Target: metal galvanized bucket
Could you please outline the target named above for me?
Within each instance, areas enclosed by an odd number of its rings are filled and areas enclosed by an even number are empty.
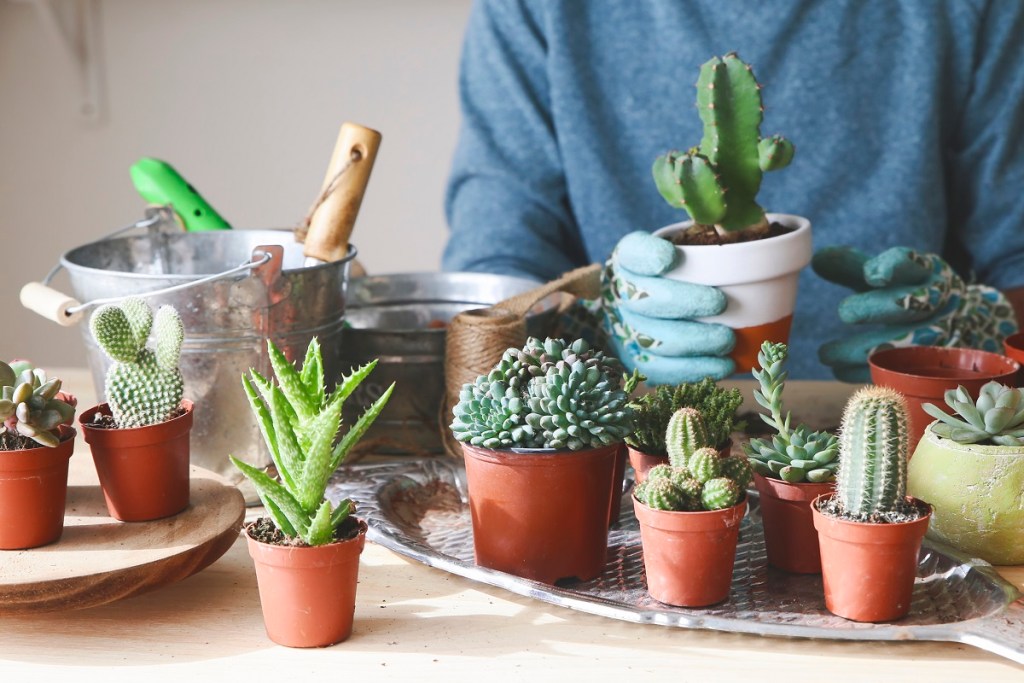
[[[406,454],[422,455],[442,452],[440,415],[445,393],[444,360],[447,324],[461,311],[485,307],[537,287],[537,282],[525,278],[477,273],[409,273],[356,278],[351,281],[341,355],[345,371],[378,358],[377,367],[345,404],[343,417],[346,424],[355,423],[361,411],[395,381],[396,389],[388,404],[357,447],[357,453]],[[556,299],[544,299],[527,318],[527,333],[543,337],[557,315]]]
[[[265,339],[271,339],[292,359],[300,359],[313,335],[322,343],[326,377],[336,378],[343,369],[340,352],[349,264],[356,254],[352,246],[344,260],[303,268],[303,247],[289,230],[238,230],[190,233],[151,231],[146,234],[107,239],[75,248],[62,255],[61,264],[68,272],[75,297],[81,301],[115,299],[167,289],[172,290],[145,298],[154,307],[169,303],[181,314],[186,332],[181,361],[186,397],[197,405],[191,443],[192,463],[241,483],[242,476],[228,461],[229,453],[263,468],[271,462],[240,380],[251,367],[270,376]],[[97,393],[101,396],[108,360],[95,342],[86,324],[81,326]]]

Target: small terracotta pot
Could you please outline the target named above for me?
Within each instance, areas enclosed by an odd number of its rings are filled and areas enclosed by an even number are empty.
[[[755,473],[754,478],[755,486],[760,495],[760,506],[768,561],[771,566],[793,573],[813,574],[822,572],[817,532],[814,526],[810,503],[817,497],[834,491],[834,483],[791,483],[778,479],[767,478]]]
[[[625,444],[620,444],[618,452],[615,457],[614,466],[612,477],[612,489],[610,506],[609,511],[609,529],[618,522],[621,514],[621,505],[624,486],[627,455]]]
[[[290,647],[324,647],[346,640],[352,633],[360,555],[365,545],[366,523],[359,519],[359,536],[349,540],[313,547],[301,547],[264,544],[252,538],[247,527],[246,534],[249,553],[254,561],[265,627],[268,635],[275,643]]]
[[[907,614],[910,608],[920,547],[931,517],[931,507],[909,496],[908,501],[928,508],[928,514],[912,522],[893,524],[863,523],[838,519],[821,513],[817,506],[833,494],[817,497],[811,504],[814,523],[819,535],[826,609],[835,614],[854,621],[879,622],[895,620]]]
[[[1024,386],[1024,332],[1018,332],[1004,339],[1004,354],[1011,359],[1016,361],[1022,366],[1022,370],[1018,372],[1017,379],[1015,386]]]
[[[654,467],[661,464],[669,464],[669,460],[667,455],[651,455],[635,449],[631,447],[627,447],[629,461],[634,471],[636,484],[642,483],[647,477],[648,471]],[[729,457],[731,453],[732,441],[730,438],[722,447],[718,449],[720,457]]]
[[[184,510],[189,505],[189,438],[193,420],[194,407],[191,401],[183,400],[182,407],[186,410],[185,414],[162,423],[138,428],[116,429],[97,428],[90,424],[97,413],[109,415],[109,406],[104,403],[90,409],[81,415],[80,420],[86,442],[90,445],[97,473],[109,513],[118,520],[129,522],[146,521],[171,516]]]
[[[639,501],[633,496],[634,513],[639,523],[648,592],[656,600],[671,605],[697,607],[724,601],[729,595],[740,524],[747,508],[746,500],[724,510],[697,512],[682,512],[654,510]]]
[[[1006,384],[1013,384],[1021,367],[1016,361],[998,354],[974,349],[925,346],[891,348],[875,352],[868,359],[872,380],[875,384],[892,388],[901,393],[907,400],[910,415],[910,452],[912,453],[926,428],[934,419],[923,410],[923,403],[931,403],[948,413],[944,398],[945,391],[961,385],[976,399],[982,385],[993,380]]]
[[[63,532],[69,460],[73,452],[75,440],[75,430],[66,426],[60,426],[60,444],[53,448],[43,447],[11,451],[0,451],[0,549],[9,550],[39,547],[57,541]]]
[[[549,584],[563,578],[593,579],[601,573],[605,564],[612,489],[610,484],[620,444],[579,451],[546,451],[522,453],[490,450],[462,444],[465,460],[476,564]]]

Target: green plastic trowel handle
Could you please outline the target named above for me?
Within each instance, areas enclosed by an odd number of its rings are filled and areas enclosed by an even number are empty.
[[[134,186],[143,198],[151,204],[162,205],[170,205],[177,214],[184,225],[186,231],[195,232],[230,229],[231,227],[195,189],[169,164],[161,160],[153,158],[142,158],[131,166],[130,173]]]

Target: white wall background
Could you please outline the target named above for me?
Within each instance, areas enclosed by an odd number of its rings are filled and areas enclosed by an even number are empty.
[[[85,365],[79,328],[62,328],[21,308],[17,298],[22,283],[41,279],[63,252],[140,218],[145,205],[132,186],[127,169],[140,156],[154,156],[171,162],[236,228],[290,227],[300,220],[318,191],[341,123],[350,120],[381,130],[383,142],[352,240],[370,273],[438,270],[446,231],[442,208],[443,190],[458,127],[456,79],[461,39],[471,0],[95,0],[104,90],[102,119],[91,124],[78,114],[80,88],[70,62],[45,30],[34,5],[27,0],[0,0],[0,315],[0,358],[29,357],[42,366]],[[66,275],[54,283],[69,292]],[[70,0],[51,0],[57,7],[74,5]]]

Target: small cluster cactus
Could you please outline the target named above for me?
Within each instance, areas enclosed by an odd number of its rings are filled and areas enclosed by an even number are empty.
[[[274,525],[288,538],[299,538],[309,546],[323,545],[335,541],[339,529],[356,509],[352,500],[345,500],[333,507],[324,495],[330,478],[386,405],[394,388],[394,383],[366,410],[355,424],[336,442],[341,424],[343,403],[375,367],[376,361],[364,365],[348,376],[330,393],[326,390],[321,349],[315,336],[309,344],[301,369],[296,369],[269,339],[267,345],[276,383],[252,369],[243,380],[243,385],[280,479],[273,479],[266,473],[230,455],[231,462],[252,481]]]
[[[161,306],[155,316],[147,303],[141,299],[132,297],[124,300],[120,305],[104,305],[97,310],[90,321],[91,331],[97,343],[113,362],[106,375],[105,391],[112,416],[117,428],[131,428],[157,424],[170,418],[181,404],[183,393],[183,379],[178,366],[185,329],[177,312],[172,306]],[[151,332],[156,340],[153,349],[146,346]]]
[[[899,522],[913,520],[919,513],[906,499],[907,466],[909,441],[909,421],[907,404],[903,396],[891,388],[878,386],[868,386],[861,389],[851,397],[844,411],[840,431],[840,466],[836,481],[835,507],[832,511],[847,518],[859,521]]]
[[[924,411],[940,421],[930,428],[937,435],[965,444],[1012,446],[1024,446],[1024,388],[1012,388],[991,380],[980,389],[977,403],[963,386],[944,392],[945,403],[960,417],[950,415],[931,403],[923,404]]]
[[[58,427],[63,424],[70,425],[74,417],[76,400],[71,396],[60,391],[62,382],[59,378],[48,379],[44,371],[33,367],[29,362],[21,360],[8,364],[0,361],[0,434],[20,435],[44,447],[56,447],[60,442]]]
[[[758,355],[759,368],[754,368],[752,374],[759,383],[759,389],[754,390],[755,400],[771,414],[760,413],[760,418],[777,432],[770,439],[753,438],[742,447],[755,471],[762,476],[792,483],[808,482],[825,483],[833,481],[839,465],[839,444],[835,436],[823,431],[813,431],[803,425],[791,428],[791,414],[783,409],[782,398],[787,372],[782,369],[789,352],[786,344],[764,341]]]
[[[547,448],[577,450],[607,445],[622,441],[632,427],[632,409],[627,405],[628,395],[639,379],[635,374],[623,386],[622,364],[580,339],[570,344],[561,339],[530,339],[522,349],[509,348],[490,372],[463,386],[459,401],[453,410],[452,433],[458,441],[490,449],[527,448]]]
[[[737,411],[743,400],[739,389],[727,389],[719,386],[709,377],[698,382],[681,384],[677,386],[659,385],[650,392],[636,398],[631,403],[634,413],[634,429],[626,438],[626,444],[647,455],[667,456],[666,437],[666,426],[673,415],[681,408],[693,408],[701,413],[708,436],[708,445],[721,447],[728,441],[733,430],[742,428],[742,423],[737,420]]]
[[[768,224],[764,209],[757,204],[756,199],[764,172],[783,168],[789,164],[795,152],[792,143],[778,135],[762,139],[760,133],[763,111],[760,89],[751,68],[732,52],[721,58],[715,57],[702,65],[697,83],[697,108],[704,127],[700,146],[683,153],[673,151],[657,158],[652,170],[658,190],[670,205],[685,209],[696,224],[714,227],[720,235],[741,231],[767,232]]]
[[[669,453],[670,464],[655,466],[648,471],[647,479],[636,488],[634,494],[638,500],[654,509],[677,511],[719,510],[734,506],[741,500],[753,474],[746,457],[722,457],[714,447],[707,445],[707,432],[700,412],[690,408],[682,408],[673,415],[666,430],[666,442]]]

